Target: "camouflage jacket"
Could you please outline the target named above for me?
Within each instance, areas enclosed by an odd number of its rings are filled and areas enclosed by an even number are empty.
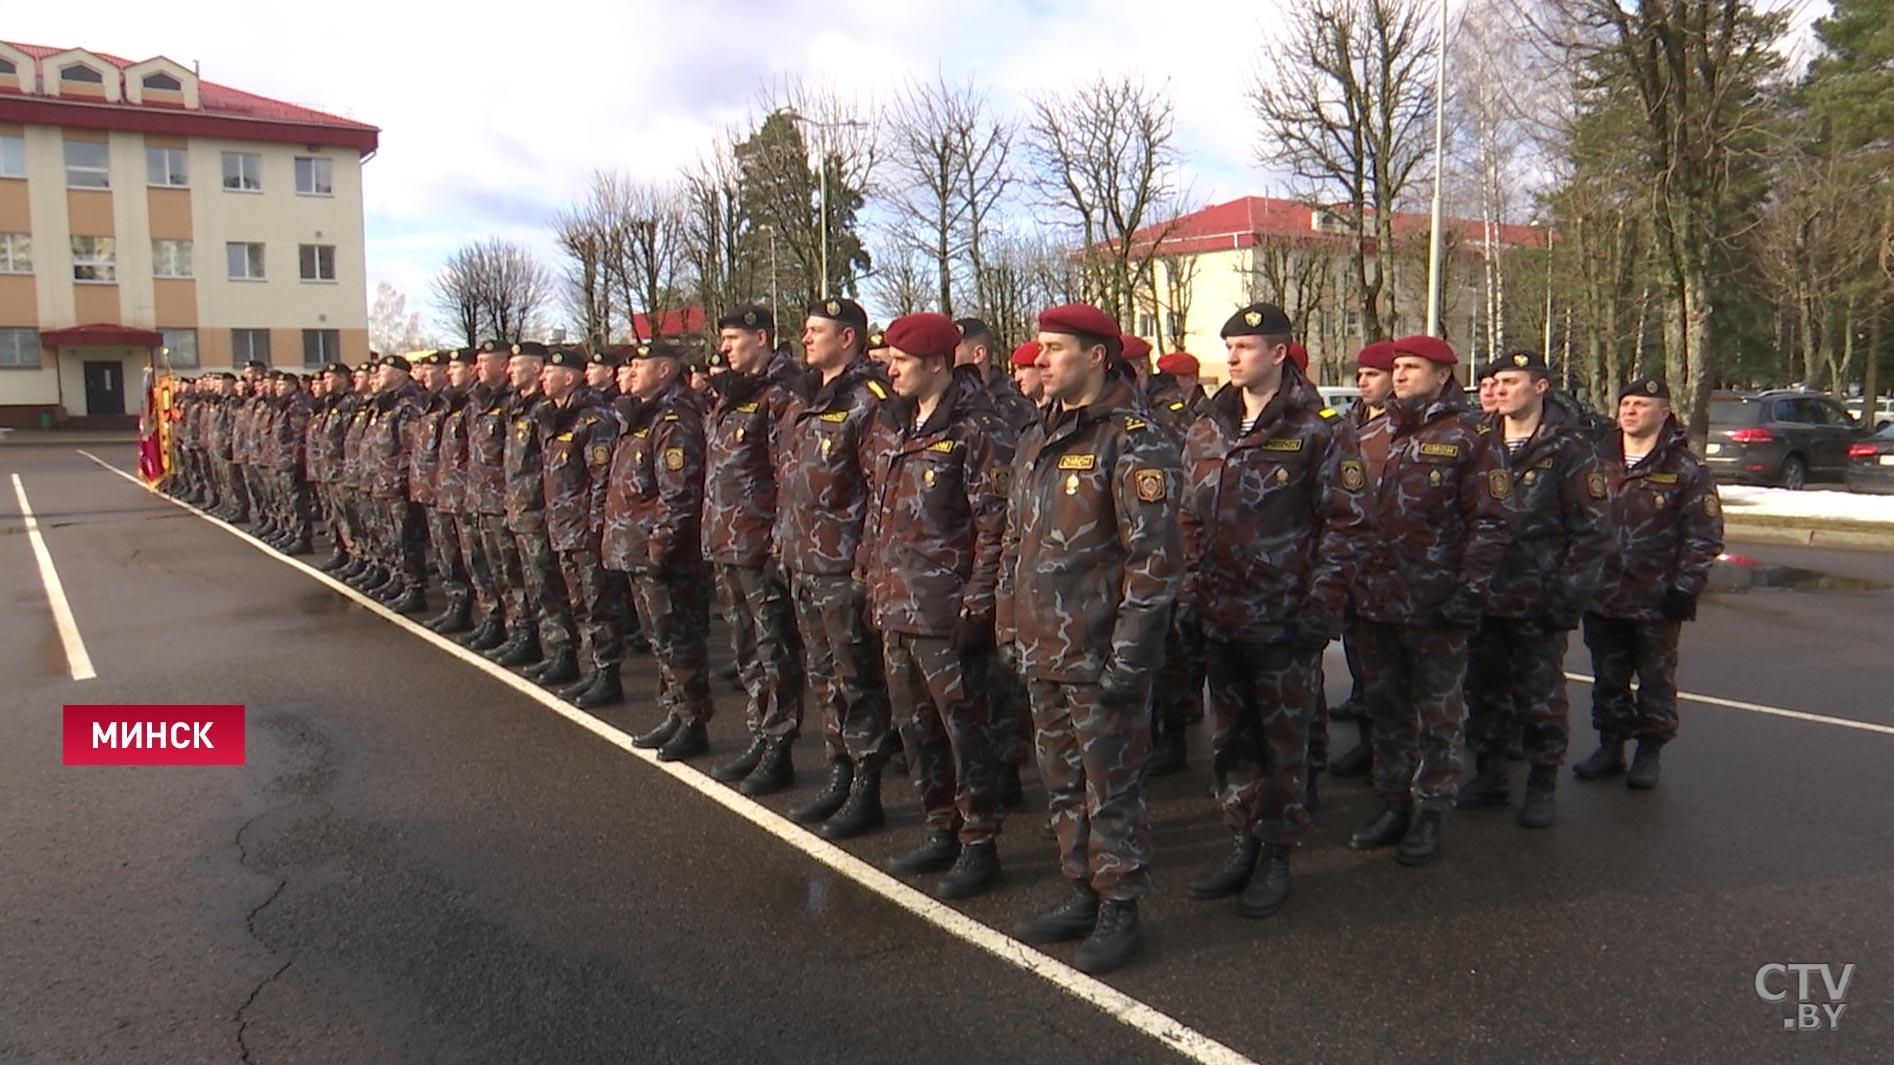
[[[871,460],[867,452],[869,433],[879,405],[890,394],[871,372],[872,364],[862,358],[817,390],[809,401],[791,403],[779,431],[781,447],[778,462],[779,493],[774,545],[782,563],[792,572],[827,575],[846,575],[857,571],[869,499],[868,472]]]
[[[1166,372],[1154,372],[1146,379],[1144,386],[1146,399],[1157,422],[1168,430],[1180,442],[1185,438],[1190,424],[1202,408],[1205,398],[1201,385],[1194,381],[1187,384],[1173,374]]]
[[[999,367],[982,367],[975,371],[972,378],[988,399],[993,411],[1013,432],[1015,436],[1037,421],[1040,413],[1038,406],[1024,395],[1010,375]]]
[[[259,398],[254,401],[249,421],[249,431],[251,436],[250,461],[255,465],[271,468],[276,467],[276,455],[279,442],[276,435],[275,426],[280,400],[273,396]]]
[[[528,532],[537,526],[532,516],[542,514],[545,505],[544,470],[544,435],[552,410],[552,403],[542,392],[536,391],[528,395],[515,392],[507,407],[507,430],[503,459],[504,481],[504,507],[509,531]]]
[[[365,462],[364,443],[375,412],[375,395],[362,392],[343,429],[343,460],[341,466],[341,482],[350,488],[367,489],[369,483]]]
[[[1439,395],[1430,400],[1393,400],[1388,406],[1391,430],[1388,465],[1375,490],[1374,508],[1378,533],[1358,572],[1356,603],[1364,619],[1384,623],[1430,625],[1443,623],[1438,609],[1458,588],[1465,588],[1484,607],[1493,572],[1498,568],[1511,537],[1511,477],[1504,467],[1500,447],[1482,428],[1475,414],[1468,411],[1457,383],[1450,380]]]
[[[305,446],[307,428],[312,419],[313,402],[311,397],[300,391],[276,401],[269,423],[272,439],[268,452],[271,466],[281,471],[303,471],[306,457]]]
[[[394,391],[376,394],[370,405],[371,413],[362,444],[364,477],[374,498],[394,500],[407,498],[413,425],[423,416],[427,393],[417,384],[410,380]]]
[[[225,396],[215,396],[207,400],[206,427],[206,446],[214,458],[227,461],[231,459],[231,423],[234,412],[234,398]]]
[[[548,402],[543,414],[542,475],[547,535],[554,551],[597,550],[604,521],[607,481],[612,463],[612,450],[618,436],[619,421],[614,411],[600,402],[596,391],[582,389],[574,393],[563,406]]]
[[[1656,620],[1662,617],[1661,602],[1667,589],[1691,596],[1700,595],[1724,543],[1721,501],[1710,473],[1690,451],[1684,430],[1673,420],[1668,422],[1652,452],[1631,469],[1625,469],[1621,434],[1607,441],[1602,462],[1609,489],[1617,550],[1606,559],[1602,584],[1593,609],[1604,616],[1633,620]]]
[[[362,404],[364,398],[358,393],[352,391],[323,397],[319,425],[316,433],[315,454],[319,455],[320,479],[331,484],[343,480],[346,437],[356,412]]]
[[[986,396],[975,372],[963,377],[973,391],[951,387],[923,424],[915,425],[916,408],[911,400],[894,398],[882,404],[868,437],[873,498],[864,539],[865,569],[873,618],[882,631],[933,637],[951,637],[961,617],[991,629],[995,611],[995,593],[1014,440],[1011,429],[989,402],[982,409],[973,399]]]
[[[1303,611],[1319,612],[1330,631],[1338,630],[1359,560],[1372,536],[1371,495],[1352,427],[1336,412],[1325,409],[1320,394],[1293,368],[1285,371],[1284,383],[1247,433],[1242,428],[1244,412],[1240,391],[1228,385],[1207,401],[1189,429],[1184,452],[1186,476],[1180,518],[1185,564],[1180,600],[1198,605],[1208,635],[1234,641],[1266,643],[1288,639],[1290,623]]]
[[[773,552],[773,531],[777,515],[778,488],[776,458],[780,451],[780,437],[789,409],[799,395],[804,378],[801,370],[785,352],[775,354],[763,375],[746,375],[727,372],[717,376],[717,395],[706,421],[707,467],[706,499],[702,521],[703,553],[714,562],[758,568]]]
[[[247,463],[251,460],[254,445],[253,424],[255,407],[254,397],[238,395],[231,398],[230,445],[232,462]]]
[[[434,490],[435,507],[444,514],[463,515],[474,513],[468,500],[468,452],[470,417],[477,409],[471,405],[471,390],[451,388],[443,390],[447,405],[441,424]]]
[[[1178,445],[1155,423],[1132,381],[1114,377],[1094,404],[1073,410],[1054,403],[1021,440],[1015,456],[997,592],[997,634],[1000,642],[1017,644],[1023,672],[1029,677],[1067,682],[1095,683],[1104,671],[1138,674],[1158,667],[1183,562],[1176,518],[1183,470]]]
[[[509,410],[514,398],[509,385],[495,389],[477,382],[470,391],[467,416],[467,497],[470,514],[499,515],[505,513],[505,456],[510,426]]]
[[[1575,420],[1561,408],[1547,404],[1539,429],[1516,453],[1505,448],[1503,418],[1491,415],[1488,435],[1506,463],[1512,480],[1512,540],[1493,579],[1486,614],[1493,617],[1546,620],[1560,618],[1560,627],[1574,626],[1596,593],[1611,542],[1607,480],[1594,447]]]
[[[320,482],[327,479],[324,450],[324,432],[335,397],[327,395],[308,397],[310,415],[304,425],[303,448],[305,477],[311,482]]]
[[[1366,468],[1370,485],[1378,485],[1387,467],[1391,428],[1391,422],[1385,410],[1378,414],[1371,415],[1366,405],[1357,400],[1350,409],[1349,418],[1355,429],[1359,449]]]
[[[423,390],[421,415],[412,422],[409,432],[409,448],[410,456],[408,494],[413,502],[426,506],[437,506],[436,492],[438,477],[439,453],[442,427],[448,411],[448,398],[443,392]]]
[[[699,564],[703,556],[707,442],[702,398],[679,380],[648,401],[625,395],[616,402],[622,429],[611,460],[610,484],[605,501],[604,565],[627,572],[681,572]]]

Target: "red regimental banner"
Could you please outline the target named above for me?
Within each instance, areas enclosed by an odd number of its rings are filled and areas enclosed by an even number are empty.
[[[65,765],[241,765],[245,762],[245,708],[240,705],[65,705],[63,715],[63,761]]]

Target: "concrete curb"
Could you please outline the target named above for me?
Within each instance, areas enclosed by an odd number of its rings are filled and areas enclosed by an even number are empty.
[[[1725,540],[1750,543],[1777,544],[1826,548],[1894,552],[1894,525],[1884,531],[1852,525],[1847,527],[1818,525],[1756,524],[1733,521],[1725,519]]]

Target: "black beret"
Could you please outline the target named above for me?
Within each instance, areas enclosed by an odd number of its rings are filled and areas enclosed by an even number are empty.
[[[827,318],[853,328],[860,334],[866,336],[868,321],[867,314],[860,304],[850,299],[838,297],[829,298],[813,301],[808,306],[805,313],[811,317]]]
[[[1231,316],[1222,327],[1220,335],[1225,338],[1237,336],[1285,336],[1293,333],[1293,326],[1287,314],[1279,307],[1272,304],[1259,302],[1240,309]]]
[[[636,345],[629,356],[629,361],[639,361],[647,359],[668,358],[682,361],[684,352],[676,345],[660,340]]]
[[[589,358],[589,364],[605,366],[616,368],[623,364],[627,347],[623,345],[609,345],[592,353]]]
[[[478,351],[471,347],[463,347],[454,350],[448,357],[447,362],[468,365],[476,364]]]
[[[441,367],[447,365],[449,352],[437,348],[413,361],[418,364]]]
[[[332,362],[323,366],[320,372],[324,374],[336,374],[347,375],[352,373],[351,367],[338,361]]]
[[[574,345],[555,345],[546,350],[546,366],[578,370],[582,370],[587,360],[584,350]]]
[[[1510,368],[1504,358],[1495,358],[1478,366],[1475,375],[1475,382],[1482,381],[1493,378],[1500,370]]]
[[[481,343],[478,348],[478,353],[495,353],[505,355],[511,353],[511,345],[497,339],[489,339]]]
[[[218,380],[223,381],[235,382],[237,379],[237,374],[229,372],[223,372],[216,375]]]
[[[1496,358],[1493,363],[1497,371],[1517,370],[1531,372],[1549,376],[1550,371],[1541,353],[1529,350],[1521,349]]]
[[[1670,400],[1671,394],[1666,382],[1660,378],[1648,377],[1630,381],[1619,394],[1620,400],[1628,396],[1641,396],[1647,398]]]
[[[549,353],[549,349],[545,344],[535,341],[522,341],[511,345],[510,354],[542,358],[546,358]]]
[[[249,359],[243,365],[243,369],[248,370],[268,370],[268,365],[260,359]]]
[[[983,320],[974,317],[958,318],[953,323],[963,338],[978,340],[984,338],[997,340],[996,334]]]
[[[380,361],[380,366],[398,369],[404,372],[411,372],[412,368],[408,360],[399,356],[390,355],[383,357]]]
[[[742,305],[734,308],[719,318],[716,324],[719,329],[726,328],[775,331],[774,315],[766,308],[753,305]]]
[[[887,346],[886,335],[884,330],[876,330],[868,334],[866,346],[869,350],[876,350]]]

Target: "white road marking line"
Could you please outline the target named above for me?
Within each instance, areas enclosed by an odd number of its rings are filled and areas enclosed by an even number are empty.
[[[235,526],[149,487],[140,479],[83,450],[77,452],[154,495],[206,519],[273,558],[326,585],[376,615],[426,641],[706,797],[859,886],[957,938],[1055,986],[1061,990],[1191,1060],[1206,1065],[1254,1065],[1258,1063],[1163,1012],[951,908],[695,769],[656,760],[655,752],[632,748],[630,735],[477,654],[395,612],[298,559],[282,555]]]
[[[97,675],[74,618],[61,581],[30,505],[20,475],[14,472],[11,477],[26,531],[33,550],[52,613],[68,662],[71,679],[76,681],[94,679]]]
[[[1890,735],[1894,735],[1894,726],[1823,715],[1679,691],[1677,699],[1716,707],[1743,711],[1832,726]],[[1584,674],[1564,673],[1568,680],[1588,684],[1595,684],[1595,678]]]

